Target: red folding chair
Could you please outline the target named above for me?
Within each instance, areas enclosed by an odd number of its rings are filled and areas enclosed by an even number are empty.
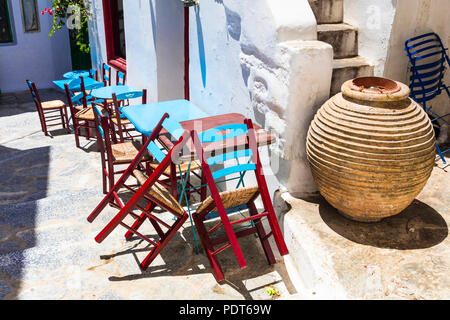
[[[257,234],[260,240],[269,264],[275,264],[275,258],[269,243],[269,237],[273,236],[280,255],[288,255],[288,250],[282,235],[273,207],[260,160],[254,128],[251,120],[247,118],[243,124],[232,124],[210,129],[198,135],[195,131],[191,132],[193,141],[197,155],[200,159],[204,177],[212,195],[204,200],[193,215],[193,219],[208,258],[213,269],[216,280],[220,281],[224,280],[224,275],[219,263],[217,255],[232,246],[241,269],[247,265],[237,239],[252,234]],[[242,181],[245,172],[254,172],[258,186],[244,187],[229,191],[219,192],[217,184],[227,181],[225,178],[237,173]],[[249,215],[237,220],[230,221],[229,214],[234,212],[241,211],[248,208]],[[236,160],[238,164],[214,171],[210,167],[230,160]],[[219,220],[214,226],[208,229],[206,223],[213,212],[218,212]],[[260,214],[256,208],[255,201],[260,195],[264,209]],[[262,224],[262,218],[267,218],[270,230],[267,234]],[[240,146],[235,143],[238,137],[246,135],[245,143]],[[219,229],[224,229],[225,233],[222,235],[218,234]],[[254,222],[247,226],[241,226],[246,222]],[[244,158],[246,163],[241,163]],[[217,155],[218,151],[223,153]]]
[[[146,141],[142,148],[120,178],[86,220],[92,223],[108,204],[120,210],[95,238],[98,243],[102,242],[119,224],[128,230],[124,237],[129,240],[133,234],[147,242],[153,246],[150,252],[140,264],[141,270],[146,270],[150,264],[188,218],[188,215],[180,204],[164,186],[157,181],[169,166],[175,166],[179,153],[189,138],[189,132],[175,128],[179,124],[168,120],[169,115],[166,113]],[[163,127],[172,134],[177,141],[173,148],[165,154],[155,142]],[[142,159],[148,152],[160,162],[148,178],[141,164]],[[137,231],[146,220],[149,220],[159,237],[159,241],[154,241]],[[163,220],[152,213],[156,206],[163,208],[175,217],[168,222]],[[123,188],[133,193],[131,199],[124,204],[116,192]],[[132,216],[135,220],[132,226],[127,225],[122,221],[128,216]],[[127,181],[132,175],[137,180],[140,187],[130,185]],[[145,207],[141,202],[146,202]],[[178,132],[184,132],[181,136]]]

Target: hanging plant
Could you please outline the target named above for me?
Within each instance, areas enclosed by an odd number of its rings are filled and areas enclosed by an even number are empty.
[[[53,23],[52,28],[49,34],[50,38],[56,31],[62,29],[65,25],[69,30],[71,37],[76,40],[76,43],[81,52],[88,53],[90,52],[89,38],[87,32],[83,32],[83,30],[87,30],[88,19],[90,15],[90,0],[52,0],[52,8],[46,8],[40,12],[43,15],[48,14],[53,17]]]

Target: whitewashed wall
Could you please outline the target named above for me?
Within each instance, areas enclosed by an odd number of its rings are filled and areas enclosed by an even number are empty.
[[[184,28],[183,7],[180,1],[174,0],[169,1],[151,0],[124,0],[124,14],[127,62],[127,84],[140,88],[148,89],[148,98],[150,102],[184,98]],[[107,62],[106,46],[102,0],[92,0],[92,14],[89,24],[92,57],[93,63],[100,70],[103,62]]]
[[[317,190],[312,178],[306,159],[305,144],[307,128],[316,110],[329,96],[332,67],[332,47],[316,40],[317,36],[316,21],[307,0],[264,0],[252,1],[230,0],[202,0],[199,7],[190,8],[190,90],[191,100],[210,115],[231,112],[243,113],[268,130],[273,130],[278,142],[270,147],[270,153],[263,159],[271,159],[272,175],[268,171],[271,191],[286,187],[295,195],[308,194]],[[150,102],[182,98],[184,85],[183,8],[179,0],[124,0],[124,11],[127,54],[127,78],[128,84],[149,89]],[[101,0],[93,0],[93,16],[90,25],[90,33],[94,65],[106,60],[106,55]]]
[[[10,13],[14,30],[13,34],[14,42],[10,44],[0,44],[0,89],[4,92],[10,92],[28,90],[25,81],[28,78],[36,83],[38,88],[48,88],[53,87],[52,80],[62,79],[62,74],[72,69],[69,37],[67,29],[57,31],[51,39],[48,35],[51,29],[52,17],[48,15],[41,16],[39,13],[40,26],[40,32],[32,33],[24,33],[20,3],[18,0],[9,1],[10,7]],[[51,6],[51,0],[38,0],[38,6],[39,12],[42,10]]]
[[[239,112],[251,118],[267,130],[271,130],[277,136],[277,143],[269,148],[273,176],[267,171],[271,192],[286,186],[293,195],[303,195],[317,191],[306,160],[305,145],[307,129],[318,106],[327,99],[330,88],[332,64],[332,47],[317,40],[316,21],[307,0],[267,0],[253,1],[225,0],[221,1],[203,0],[198,8],[191,9],[190,53],[191,100],[212,115],[227,112]]]

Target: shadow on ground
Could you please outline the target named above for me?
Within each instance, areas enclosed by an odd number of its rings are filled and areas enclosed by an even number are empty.
[[[294,286],[283,263],[278,263],[269,266],[259,241],[254,235],[238,239],[248,265],[245,269],[240,269],[232,249],[230,248],[219,254],[219,260],[226,279],[222,284],[227,284],[242,295],[244,299],[253,301],[252,292],[283,282],[290,294],[296,293]],[[212,274],[212,269],[200,243],[199,242],[200,251],[197,255],[196,252],[192,229],[188,226],[178,232],[161,252],[160,257],[165,264],[152,263],[147,270],[140,273],[123,276],[113,276],[109,277],[109,281],[132,281],[140,279],[149,278],[173,276],[188,276],[200,274]],[[137,265],[148,253],[150,249],[143,240],[134,237],[129,241],[133,244],[131,248],[114,254],[101,256],[102,260],[109,260],[118,256],[127,255],[134,258]],[[263,276],[276,270],[282,279],[269,283],[264,282],[261,286],[249,289],[246,285],[247,280]],[[158,241],[159,239],[156,234],[146,234],[151,240]],[[116,231],[125,233],[126,229],[121,229]],[[217,290],[222,290],[218,285]]]
[[[25,262],[24,251],[36,245],[35,233],[32,231],[36,224],[37,206],[37,201],[46,197],[47,191],[50,147],[44,147],[25,150],[19,150],[0,146],[0,299],[13,295],[20,287]],[[22,230],[28,230],[23,234],[27,236],[20,236]]]
[[[448,235],[448,227],[443,217],[434,209],[428,205],[415,199],[412,204],[399,214],[382,220],[376,223],[366,223],[353,221],[344,217],[322,197],[316,199],[319,204],[319,213],[324,222],[334,231],[347,239],[360,244],[383,248],[405,250],[430,248],[444,241]]]

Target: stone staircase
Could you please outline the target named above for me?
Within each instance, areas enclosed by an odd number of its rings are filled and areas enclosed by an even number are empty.
[[[358,30],[354,26],[344,23],[344,0],[308,0],[314,13],[318,24],[318,40],[328,43],[333,46],[334,55],[333,72],[331,87],[331,96],[340,92],[341,85],[346,81],[353,78],[365,76],[372,76],[375,68],[369,64],[364,58],[358,55]]]

